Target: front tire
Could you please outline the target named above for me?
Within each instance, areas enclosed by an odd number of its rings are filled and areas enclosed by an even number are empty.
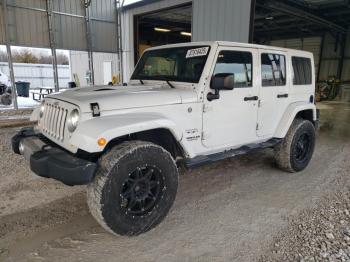
[[[305,169],[308,165],[312,157],[314,151],[315,143],[315,127],[310,121],[302,119],[295,119],[292,124],[286,136],[281,143],[274,147],[275,159],[277,164],[281,169],[292,173],[301,171]]]
[[[114,147],[99,160],[99,167],[93,182],[87,188],[88,204],[91,213],[101,226],[113,234],[126,235],[130,236],[140,234],[150,230],[161,222],[167,215],[175,199],[178,185],[178,171],[175,162],[170,153],[165,150],[161,147],[152,143],[140,141],[128,141]]]

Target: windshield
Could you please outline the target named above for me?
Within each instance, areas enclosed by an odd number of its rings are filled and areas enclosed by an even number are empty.
[[[157,80],[172,81],[185,82],[198,83],[207,59],[210,48],[209,46],[189,46],[183,47],[170,48],[146,51],[139,61],[131,78],[133,80]]]

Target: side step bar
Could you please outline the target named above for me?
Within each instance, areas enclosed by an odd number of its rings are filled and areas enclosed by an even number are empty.
[[[269,148],[274,146],[281,142],[283,140],[279,138],[274,138],[265,142],[257,144],[252,144],[246,145],[236,149],[233,149],[222,152],[209,155],[206,155],[198,156],[194,158],[189,158],[184,160],[185,166],[188,168],[194,168],[211,163],[212,163],[229,158],[236,156],[243,155],[249,152],[259,149]]]

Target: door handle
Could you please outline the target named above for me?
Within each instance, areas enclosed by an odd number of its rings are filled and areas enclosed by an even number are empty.
[[[258,96],[252,96],[250,97],[246,97],[245,96],[244,101],[257,101],[258,100]]]
[[[288,98],[288,94],[280,94],[276,96],[278,97],[276,98]]]

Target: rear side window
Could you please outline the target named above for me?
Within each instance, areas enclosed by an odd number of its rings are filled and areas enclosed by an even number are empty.
[[[302,57],[292,57],[292,63],[294,75],[293,82],[294,85],[308,85],[312,84],[312,74],[311,59]]]
[[[283,55],[267,53],[265,53],[261,55],[261,68],[262,86],[284,86],[286,83],[286,69],[285,56]]]
[[[234,74],[235,80],[235,87],[239,88],[250,87],[252,86],[252,55],[250,52],[232,51],[221,51],[219,54],[214,71],[214,75],[223,73],[227,73]]]

